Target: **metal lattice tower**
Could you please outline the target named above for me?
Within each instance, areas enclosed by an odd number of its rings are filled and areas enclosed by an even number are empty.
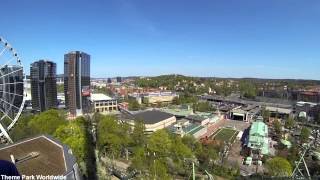
[[[302,148],[304,148],[304,149],[301,154],[299,161],[296,162],[296,166],[292,174],[292,179],[311,179],[308,167],[306,163],[304,158],[306,154],[310,149],[310,144],[309,144]]]
[[[291,178],[294,179],[311,179],[310,173],[306,162],[305,159],[306,154],[307,154],[314,149],[319,138],[319,130],[315,130],[313,134],[315,138],[314,139],[314,140],[307,144],[302,147],[301,155],[299,161],[295,162],[296,166],[292,174]]]

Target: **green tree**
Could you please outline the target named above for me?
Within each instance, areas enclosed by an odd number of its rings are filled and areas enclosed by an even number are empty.
[[[168,173],[168,170],[165,162],[162,161],[164,160],[154,160],[154,161],[151,165],[149,169],[151,177],[150,179],[159,179],[168,180],[172,179]]]
[[[128,108],[130,111],[136,111],[140,109],[140,105],[137,100],[131,99],[129,99],[128,102],[129,103]]]
[[[207,145],[205,146],[201,146],[201,147],[197,149],[196,154],[197,158],[204,166],[208,166],[211,161],[212,163],[212,161],[217,159],[218,157],[218,153],[213,145]]]
[[[64,93],[64,84],[57,84],[57,92],[60,93]]]
[[[56,130],[59,126],[64,125],[67,123],[64,113],[57,110],[50,110],[43,112],[38,115],[35,116],[29,121],[28,125],[32,130],[32,134],[46,134],[53,135]]]
[[[251,82],[247,81],[240,81],[239,85],[240,89],[241,96],[249,99],[253,99],[255,98],[257,94],[255,85]]]
[[[268,122],[270,117],[270,111],[266,110],[266,108],[263,108],[261,112],[261,114],[265,122]]]
[[[177,136],[174,136],[172,142],[171,150],[172,156],[175,160],[180,161],[178,160],[183,160],[185,158],[191,158],[193,155],[192,151],[183,143],[181,137]]]
[[[132,162],[131,166],[133,169],[140,170],[140,171],[145,169],[147,166],[147,160],[145,151],[143,147],[138,147],[136,148],[135,148],[133,153]]]
[[[213,108],[209,102],[199,102],[194,104],[194,109],[195,111],[204,112],[214,111],[216,109],[214,108]]]
[[[145,126],[143,121],[141,120],[136,120],[134,124],[134,128],[131,136],[132,138],[132,140],[135,146],[145,147],[144,146],[146,142],[145,127]]]
[[[155,131],[157,132],[152,133],[149,139],[148,144],[148,151],[151,153],[155,153],[157,157],[158,156],[165,156],[169,154],[172,142],[169,135],[167,131],[163,129],[159,130]]]
[[[62,142],[70,147],[78,162],[81,171],[87,179],[96,179],[95,153],[93,148],[94,144],[90,132],[89,134],[90,128],[89,122],[82,117],[80,117],[72,121],[68,121],[67,124],[59,126],[57,130],[55,131],[54,136]]]
[[[195,152],[197,148],[198,149],[201,145],[201,143],[191,135],[185,135],[184,137],[183,135],[182,142],[190,149],[191,149],[192,152]]]
[[[77,158],[78,160],[85,161],[86,153],[86,135],[84,126],[79,121],[81,120],[74,120],[76,121],[72,121],[67,124],[62,125],[55,131],[54,136],[61,141],[69,146],[72,150],[74,154]]]
[[[128,124],[124,123],[118,123],[118,122],[115,116],[103,116],[103,118],[99,120],[97,128],[97,142],[100,153],[105,154],[110,154],[115,157],[119,157],[121,152],[124,148],[126,148],[130,141],[129,135],[130,131],[129,130],[130,126]]]
[[[228,82],[224,81],[223,82],[221,89],[222,95],[226,97],[227,96],[229,96],[232,92],[230,88],[228,86]]]
[[[300,135],[300,139],[302,143],[306,143],[308,140],[311,134],[311,130],[310,132],[309,128],[305,127],[302,127]]]
[[[288,117],[285,123],[285,127],[288,129],[292,129],[295,125],[295,119],[294,121],[293,117]]]
[[[181,103],[180,98],[178,97],[174,97],[172,101],[172,104],[176,105],[180,105]]]
[[[290,177],[292,173],[292,167],[290,163],[285,159],[281,157],[275,157],[267,161],[266,166],[266,167],[268,171],[269,175],[279,177]]]
[[[274,120],[273,124],[275,132],[279,135],[281,134],[282,125],[281,124],[279,120]]]
[[[28,114],[30,115],[24,114],[23,114],[12,129],[9,133],[13,141],[18,141],[18,140],[30,137],[34,135],[34,131],[32,131],[32,128],[28,125],[30,121],[34,118],[34,115]]]

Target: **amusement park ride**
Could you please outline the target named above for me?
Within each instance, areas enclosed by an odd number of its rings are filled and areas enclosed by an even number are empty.
[[[0,98],[0,142],[7,142],[11,143],[13,142],[8,133],[13,127],[17,122],[19,118],[24,107],[25,98],[24,91],[24,80],[23,67],[20,59],[16,51],[4,38],[0,37]]]

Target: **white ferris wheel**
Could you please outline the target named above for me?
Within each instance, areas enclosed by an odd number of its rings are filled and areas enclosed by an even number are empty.
[[[20,59],[13,47],[4,39],[0,35],[0,138],[4,138],[8,141],[12,143],[12,139],[10,137],[8,133],[13,127],[19,118],[24,107],[25,98],[24,91],[24,80],[23,67]]]

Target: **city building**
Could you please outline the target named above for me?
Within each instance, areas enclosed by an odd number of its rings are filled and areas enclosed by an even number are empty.
[[[196,138],[200,138],[202,136],[206,133],[207,133],[207,127],[203,126],[202,125],[197,123],[193,123],[186,119],[181,119],[183,120],[178,120],[177,123],[174,124],[168,127],[169,131],[178,135],[182,137],[186,135],[191,135]]]
[[[56,108],[57,106],[57,97],[56,76],[56,63],[49,61],[44,60],[40,60],[31,64],[30,71],[31,93],[32,102],[32,106],[33,110],[36,110],[42,112],[49,109]]]
[[[123,109],[124,110],[128,110],[129,103],[127,102],[122,102],[118,104],[118,106],[119,110]]]
[[[65,94],[63,93],[58,93],[57,95],[58,109],[65,109]]]
[[[111,84],[112,82],[111,78],[108,78],[107,81],[108,84]]]
[[[131,99],[135,99],[139,104],[143,103],[148,104],[167,103],[171,103],[174,99],[175,97],[179,97],[177,93],[169,91],[165,91],[163,92],[154,92],[140,93],[136,93],[138,92],[128,94],[128,97]]]
[[[108,114],[113,113],[118,111],[118,107],[117,100],[110,97],[106,95],[100,93],[98,94],[91,94],[90,100],[92,104],[93,112],[95,112],[103,114]]]
[[[262,119],[257,119],[257,121],[253,122],[250,128],[249,133],[248,145],[247,145],[251,150],[253,154],[260,154],[265,155],[269,154],[269,149],[268,130],[268,126],[264,123]]]
[[[292,113],[292,108],[283,108],[268,106],[266,106],[265,109],[270,112],[270,115],[269,120],[266,120],[270,123],[271,123],[275,120],[286,120]]]
[[[189,105],[172,105],[170,106],[164,107],[160,109],[161,111],[169,113],[174,115],[178,118],[181,118],[194,114],[193,108]]]
[[[145,125],[145,129],[146,133],[151,133],[156,131],[157,130],[165,128],[175,123],[176,122],[176,118],[174,115],[156,110],[148,110],[146,111],[140,112],[133,115],[133,119],[129,122],[131,125],[134,125],[134,121],[138,120],[142,120],[143,121]]]
[[[8,161],[14,164],[21,175],[29,176],[29,177],[38,175],[49,176],[53,176],[60,177],[60,179],[81,180],[81,176],[77,162],[71,151],[67,146],[56,140],[48,136],[43,135],[28,139],[12,144],[0,148],[0,159]]]
[[[155,92],[147,93],[143,94],[143,102],[146,103],[152,104],[161,103],[171,103],[175,97],[179,97],[177,96],[179,95],[174,92],[167,91],[165,92]]]
[[[121,83],[122,81],[122,77],[116,77],[116,79],[117,83]]]
[[[248,120],[249,114],[249,112],[244,110],[240,108],[235,108],[231,110],[229,114],[229,118],[233,120],[235,120],[247,122],[250,120]]]
[[[25,103],[24,105],[26,110],[32,110],[32,106],[31,91],[31,85],[30,76],[26,76],[26,78],[24,80],[24,89],[25,99]]]
[[[205,116],[195,115],[190,115],[185,118],[186,119],[190,121],[195,124],[199,124],[199,125],[203,126],[207,125],[210,121],[210,118]]]
[[[303,101],[316,103],[320,103],[320,89],[316,88],[317,89],[302,90],[298,91],[297,94],[297,100],[299,101]]]
[[[127,95],[129,96],[128,97],[129,99],[137,101],[139,104],[142,104],[142,98],[143,98],[141,93],[132,93]]]
[[[83,52],[77,51],[73,51],[68,53],[64,55],[64,83],[65,103],[67,108],[69,109],[70,117],[74,117],[82,115],[86,113],[90,112],[90,102],[89,100],[91,92],[90,91],[90,55]]]
[[[58,84],[61,85],[59,84],[63,85],[64,83],[64,74],[57,74],[56,76],[56,80],[57,84]]]
[[[300,101],[294,105],[294,109],[295,113],[298,117],[304,117],[306,120],[311,121],[312,121],[318,118],[318,114],[320,111],[320,104],[316,103]]]

